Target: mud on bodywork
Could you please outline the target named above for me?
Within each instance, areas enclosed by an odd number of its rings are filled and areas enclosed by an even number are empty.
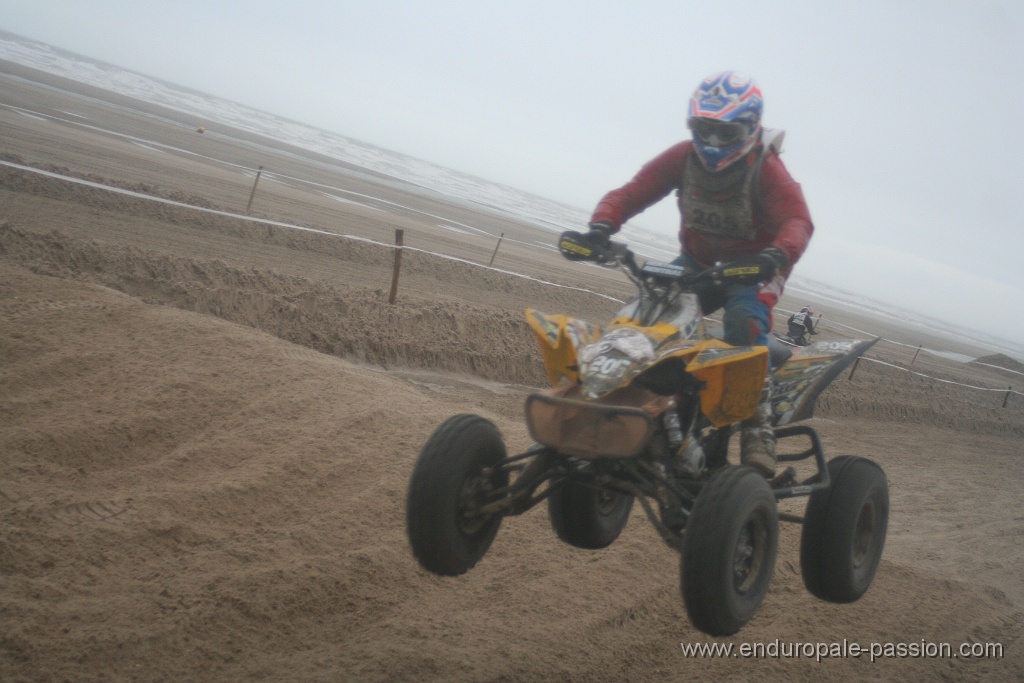
[[[779,426],[809,418],[813,416],[817,398],[826,387],[844,370],[881,338],[866,341],[852,340],[822,341],[816,342],[793,353],[789,360],[774,372],[772,378],[772,398],[773,424]]]

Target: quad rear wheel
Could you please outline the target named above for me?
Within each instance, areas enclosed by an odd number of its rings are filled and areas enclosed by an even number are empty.
[[[870,586],[880,562],[888,526],[889,502],[887,478],[879,465],[865,458],[854,456],[840,456],[827,463],[832,486],[827,489],[814,492],[808,501],[801,541],[801,571],[806,588],[818,598],[834,603],[848,603],[858,600]]]
[[[465,414],[452,417],[439,427],[424,445],[414,466],[407,495],[407,531],[413,553],[422,566],[433,573],[449,576],[460,575],[474,566],[488,550],[496,535],[502,519],[501,514],[483,514],[479,508],[488,501],[488,494],[508,485],[508,473],[500,467],[507,454],[501,435],[493,423],[476,415]]]
[[[715,473],[701,491],[695,502],[684,531],[681,556],[681,586],[683,600],[692,623],[699,629],[713,636],[724,636],[736,633],[751,619],[760,607],[769,588],[777,554],[779,532],[776,498],[764,477],[748,467],[726,466]]]
[[[567,481],[557,486],[548,498],[548,510],[552,527],[561,540],[574,547],[593,550],[607,547],[617,539],[628,520],[634,501],[634,496],[572,481]]]

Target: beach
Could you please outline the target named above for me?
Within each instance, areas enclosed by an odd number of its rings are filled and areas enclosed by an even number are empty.
[[[822,396],[810,425],[820,432],[828,456],[862,454],[885,467],[893,506],[885,553],[873,586],[856,604],[819,602],[805,590],[799,571],[800,527],[784,523],[773,584],[761,610],[737,636],[712,639],[691,627],[679,596],[679,559],[637,509],[619,540],[600,552],[570,548],[555,537],[543,506],[505,521],[489,554],[462,578],[440,578],[419,568],[405,538],[405,494],[415,457],[433,430],[451,415],[474,412],[496,423],[512,453],[531,443],[522,419],[525,396],[547,383],[536,343],[522,315],[526,307],[606,323],[633,289],[620,271],[564,261],[553,248],[556,234],[531,222],[269,138],[0,61],[0,423],[0,679],[6,681],[318,681],[921,680],[1024,680],[1024,516],[1019,507],[1024,470],[1024,399],[1019,368],[975,341],[933,335],[861,311],[826,309],[819,339],[851,337],[851,328],[883,337],[851,375],[842,375]],[[680,645],[713,642],[736,646],[773,643],[950,644],[948,656],[691,656]],[[964,363],[920,351],[921,347],[1004,363]],[[999,655],[971,656],[962,645],[999,644]],[[404,240],[397,288],[393,279],[397,230]],[[785,296],[779,307],[797,309],[805,300]],[[802,498],[779,506],[800,515]]]

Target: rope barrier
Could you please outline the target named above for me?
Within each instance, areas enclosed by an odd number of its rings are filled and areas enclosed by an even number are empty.
[[[1011,389],[977,387],[959,383],[916,372],[875,359],[865,357],[864,360],[885,364],[898,369],[908,371],[920,376],[965,387],[988,391],[1005,392],[1024,395]],[[973,364],[1019,375],[1024,376],[1023,372],[987,363],[983,363],[973,359]],[[827,324],[845,328],[854,332],[870,336],[878,336],[871,333],[830,319]],[[908,348],[921,350],[921,346],[896,341],[880,337],[880,342],[892,344]],[[928,359],[922,359],[918,362],[926,362],[938,365],[939,361]],[[931,350],[924,349],[930,353],[935,353]],[[785,309],[779,308],[778,310],[785,311]]]
[[[132,197],[236,219],[327,236],[360,241],[393,249],[393,245],[360,236],[329,232],[325,230],[312,228],[220,210],[207,208],[115,187],[105,185],[96,182],[59,174],[28,166],[0,160],[0,165],[31,172],[45,176]],[[405,246],[405,250],[414,251],[508,275],[537,282],[541,284],[587,293],[619,303],[625,303],[620,299],[584,288],[554,283],[511,271],[483,265],[461,258],[417,248]]]
[[[219,210],[202,207],[106,185],[78,178],[63,175],[24,165],[0,160],[1,165],[87,186],[137,198],[267,225],[353,240],[389,248],[393,245],[360,236],[342,234]],[[536,282],[540,284],[588,293],[618,303],[625,303],[620,299],[584,288],[550,282],[512,271],[487,266],[464,259],[444,254],[406,246],[406,250],[419,252],[437,257]],[[863,359],[937,381],[972,389],[1024,396],[1022,392],[1016,391],[1011,388],[1001,389],[974,386],[940,378],[914,371],[877,359],[865,357]],[[829,325],[836,325],[869,336],[877,336],[865,331],[829,319]],[[1024,373],[985,363],[977,364],[1017,374],[1024,375]],[[912,345],[882,338],[882,341],[911,348],[916,348]]]
[[[972,361],[978,365],[992,368],[1011,373],[1019,375],[1024,376],[1024,372],[1014,370],[1000,366],[995,365],[986,363],[982,363],[977,361]]]
[[[985,391],[990,391],[1002,393],[1012,393],[1024,396],[1024,393],[1009,389],[981,387],[964,384],[950,380],[939,378],[929,375],[904,368],[900,366],[877,359],[864,356],[862,360],[880,364],[916,375],[937,381],[973,389]]]
[[[1024,397],[1024,393],[1013,390],[1010,385],[1005,389],[973,386],[954,381],[936,377],[904,368],[878,359],[867,357],[862,357],[863,360],[880,364],[916,375],[921,377],[948,384],[976,390],[984,391],[997,392],[1003,395],[1002,408],[1006,408],[1011,394],[1015,394]],[[1000,366],[990,366],[998,368]]]

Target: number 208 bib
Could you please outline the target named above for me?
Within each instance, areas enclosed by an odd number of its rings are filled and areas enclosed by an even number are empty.
[[[712,236],[743,240],[751,240],[756,234],[753,216],[754,199],[753,190],[761,159],[757,158],[754,164],[737,163],[731,168],[718,173],[711,173],[704,169],[695,153],[691,153],[687,159],[682,186],[679,192],[681,206],[687,228]]]

